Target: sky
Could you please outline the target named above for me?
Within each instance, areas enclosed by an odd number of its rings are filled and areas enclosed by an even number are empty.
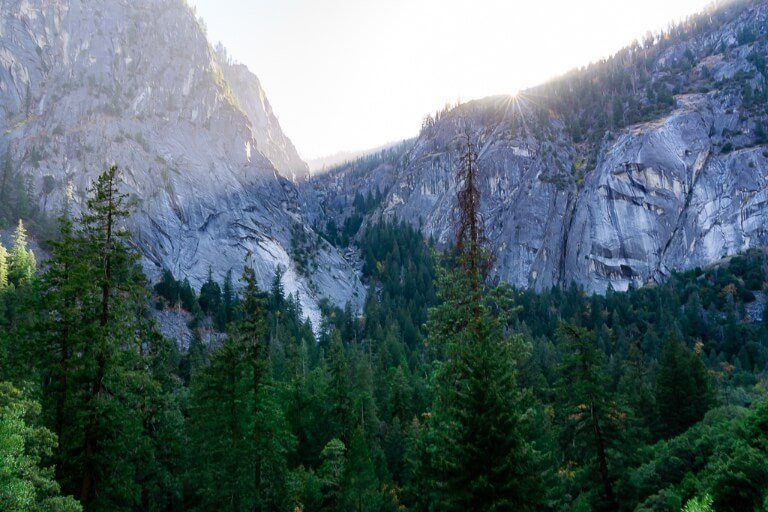
[[[260,79],[283,128],[305,160],[340,152],[371,148],[417,135],[424,116],[452,103],[501,94],[512,94],[614,53],[649,31],[658,31],[705,8],[712,0],[189,0],[206,25],[211,43],[222,42],[234,59],[247,65]]]

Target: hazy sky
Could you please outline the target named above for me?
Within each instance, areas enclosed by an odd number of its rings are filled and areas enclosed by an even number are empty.
[[[417,134],[423,116],[459,99],[463,101],[496,94],[510,94],[611,54],[649,30],[655,31],[704,8],[709,0],[190,0],[207,25],[210,40],[223,42],[234,59],[246,64],[259,76],[284,130],[305,159],[347,150],[364,149]]]

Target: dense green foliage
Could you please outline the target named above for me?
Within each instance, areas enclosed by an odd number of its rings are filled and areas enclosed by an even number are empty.
[[[130,213],[130,200],[119,191],[119,172],[113,167],[95,180],[76,219],[65,207],[54,236],[32,193],[31,177],[19,171],[9,155],[0,158],[0,230],[16,229],[8,247],[0,246],[0,510],[12,512],[97,512],[268,511],[272,512],[517,511],[755,512],[768,510],[768,341],[767,260],[765,251],[754,250],[709,268],[674,274],[663,284],[593,296],[576,287],[535,292],[491,284],[481,270],[481,237],[459,241],[455,253],[439,255],[414,227],[399,221],[370,222],[382,200],[386,179],[353,195],[347,191],[323,204],[326,223],[310,230],[298,221],[291,229],[293,263],[307,276],[318,270],[315,255],[322,243],[355,249],[363,258],[362,276],[370,291],[361,312],[323,303],[323,321],[315,331],[302,314],[299,298],[284,293],[281,268],[265,291],[258,289],[254,270],[209,277],[197,292],[187,278],[165,270],[153,287],[147,282],[122,222]],[[580,147],[574,171],[587,172],[606,133],[671,112],[677,94],[725,91],[736,99],[742,133],[722,129],[722,154],[768,141],[765,37],[747,27],[728,39],[693,44],[699,36],[734,19],[756,0],[739,0],[637,43],[606,60],[520,95],[517,101],[529,101],[540,115],[557,117]],[[354,182],[378,170],[407,163],[409,142],[332,170]],[[187,317],[192,340],[183,348],[159,334],[152,309]],[[741,54],[754,67],[720,82],[698,61]],[[47,242],[48,260],[38,263],[26,231]],[[44,197],[54,191],[54,178],[43,176],[39,187]],[[452,111],[448,108],[424,122],[427,131]],[[25,157],[35,167],[42,156],[35,150]]]
[[[343,223],[337,226],[337,221],[332,215],[327,221],[324,227],[323,235],[328,241],[337,246],[342,247],[347,247],[359,231],[367,214],[371,213],[381,202],[383,195],[377,191],[376,196],[369,190],[368,194],[364,197],[360,192],[356,193],[349,212],[343,219]]]
[[[9,512],[78,512],[82,509],[73,498],[60,496],[59,486],[54,479],[52,470],[42,464],[42,457],[50,457],[56,444],[56,440],[52,433],[45,428],[36,425],[40,409],[39,404],[24,397],[24,393],[4,382],[0,387],[0,464],[0,509]]]
[[[303,317],[297,297],[284,294],[280,269],[267,290],[259,290],[252,270],[217,281],[211,274],[199,293],[166,271],[152,291],[144,280],[120,223],[130,205],[117,189],[114,169],[94,183],[86,211],[78,220],[62,215],[59,236],[50,245],[50,258],[37,271],[22,232],[0,259],[0,269],[9,268],[0,296],[0,494],[3,509],[53,511],[207,511],[584,510],[601,511],[762,510],[768,498],[768,405],[762,388],[768,359],[765,310],[766,255],[756,250],[711,268],[673,275],[665,285],[590,297],[577,288],[539,293],[483,284],[477,287],[458,259],[441,261],[414,228],[399,222],[366,225],[357,237],[371,291],[361,314],[328,306],[317,334]],[[192,342],[183,352],[154,330],[151,307],[191,312]],[[216,330],[225,337],[205,337]]]

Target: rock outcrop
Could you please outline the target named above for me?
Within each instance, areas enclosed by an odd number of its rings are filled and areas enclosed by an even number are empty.
[[[613,58],[514,97],[495,97],[464,104],[428,119],[413,146],[404,148],[395,166],[344,166],[356,171],[348,178],[339,177],[341,169],[313,179],[319,209],[329,215],[352,203],[352,194],[387,185],[387,195],[373,218],[403,218],[443,244],[451,243],[456,190],[455,173],[462,138],[468,132],[478,148],[484,223],[495,257],[495,274],[516,286],[540,288],[577,283],[589,291],[604,292],[609,286],[621,290],[664,279],[671,271],[705,265],[747,249],[768,244],[768,70],[768,1],[730,2],[718,10],[693,19],[658,40],[628,48]],[[390,173],[383,180],[382,169]]]
[[[309,166],[301,158],[292,142],[283,132],[258,78],[245,65],[232,61],[222,46],[217,46],[216,51],[217,62],[222,71],[226,82],[236,99],[238,105],[247,116],[259,149],[272,163],[281,175],[294,182],[300,182],[309,178],[310,174]]]
[[[232,63],[212,49],[200,24],[184,0],[0,0],[0,155],[7,155],[15,170],[27,176],[41,207],[55,216],[70,185],[73,189],[75,209],[82,207],[89,182],[111,162],[122,167],[123,188],[138,200],[130,224],[150,276],[165,267],[198,285],[206,278],[209,266],[220,279],[230,269],[237,279],[247,259],[255,268],[261,284],[267,287],[278,264],[286,269],[284,284],[287,292],[299,294],[307,314],[317,320],[319,298],[326,297],[338,304],[359,303],[365,294],[355,270],[339,251],[327,244],[317,244],[314,262],[327,273],[313,280],[295,264],[291,249],[293,236],[300,231],[312,232],[305,224],[294,180],[303,179],[308,171],[280,127],[255,76],[244,67]]]
[[[230,269],[237,277],[246,261],[255,267],[261,285],[266,287],[278,266],[285,267],[285,290],[299,295],[309,317],[318,320],[320,298],[359,307],[364,296],[354,249],[337,249],[316,233],[331,219],[341,226],[357,194],[376,196],[377,205],[370,218],[405,218],[442,244],[451,243],[456,188],[455,175],[460,139],[468,132],[479,150],[484,222],[494,251],[497,276],[515,285],[538,288],[576,283],[591,291],[620,290],[663,279],[673,270],[701,266],[768,241],[768,1],[740,0],[693,19],[662,37],[626,48],[613,58],[513,97],[494,97],[463,104],[426,121],[419,137],[307,181],[310,171],[280,127],[256,75],[211,47],[200,24],[184,0],[0,0],[0,157],[28,181],[40,208],[55,216],[71,186],[75,209],[82,207],[90,181],[113,161],[122,167],[123,188],[138,201],[130,224],[150,277],[165,268],[199,286],[210,268],[221,278]]]

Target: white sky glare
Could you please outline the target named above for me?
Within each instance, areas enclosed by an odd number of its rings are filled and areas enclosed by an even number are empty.
[[[648,31],[657,31],[705,8],[712,0],[216,0],[190,0],[207,26],[211,42],[221,41],[234,59],[247,65],[260,79],[283,128],[306,160],[340,151],[365,149],[418,134],[423,116],[459,99],[464,101],[497,94],[511,94],[611,54]]]

